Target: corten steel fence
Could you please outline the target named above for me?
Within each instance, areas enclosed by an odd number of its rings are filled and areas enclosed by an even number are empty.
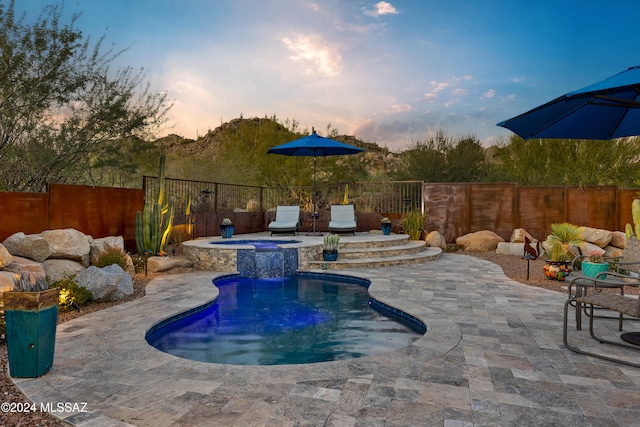
[[[564,221],[583,226],[622,231],[626,223],[632,223],[631,202],[640,196],[640,188],[621,189],[611,186],[587,187],[520,187],[512,183],[424,183],[414,181],[408,182],[350,183],[318,188],[316,198],[321,229],[326,229],[330,204],[343,203],[346,188],[349,202],[356,206],[359,232],[379,228],[381,216],[390,216],[396,225],[403,212],[422,209],[428,216],[427,229],[440,231],[450,243],[464,234],[481,230],[492,230],[508,241],[514,228],[524,228],[536,238],[543,239],[550,233],[550,224]],[[50,184],[47,193],[26,193],[0,192],[1,219],[0,224],[0,242],[16,232],[31,234],[54,228],[75,228],[96,238],[112,235],[122,235],[129,250],[135,250],[135,213],[143,208],[145,199],[155,196],[155,178],[147,177],[143,189],[131,189]],[[300,205],[304,231],[311,226],[313,188],[267,188],[195,181],[166,179],[167,195],[175,197],[176,209],[175,224],[186,224],[185,209],[188,192],[192,199],[192,211],[195,215],[195,237],[219,235],[218,226],[223,218],[230,217],[236,226],[236,233],[265,231],[278,205]]]
[[[615,231],[623,231],[626,223],[632,223],[631,204],[634,198],[640,197],[640,188],[621,189],[613,186],[581,187],[560,186],[544,187],[520,187],[513,183],[424,183],[423,190],[425,212],[428,216],[427,225],[428,230],[439,230],[448,242],[453,242],[456,238],[465,234],[482,230],[492,230],[508,241],[514,229],[523,228],[538,239],[545,239],[550,232],[551,223],[567,222],[577,225]]]
[[[14,233],[36,234],[48,229],[74,228],[94,238],[110,236],[122,236],[128,249],[135,250],[135,213],[144,206],[142,189],[134,189],[58,184],[49,184],[47,193],[30,193],[0,192],[0,203],[2,215],[0,222],[0,243]]]

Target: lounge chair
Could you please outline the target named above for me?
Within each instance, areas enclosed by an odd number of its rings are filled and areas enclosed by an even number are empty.
[[[300,206],[277,206],[276,215],[275,219],[272,220],[268,226],[269,231],[271,231],[271,236],[275,233],[293,233],[294,236],[300,224]]]
[[[328,227],[330,232],[339,233],[353,233],[354,235],[357,228],[356,219],[354,209],[354,205],[331,205],[331,218]]]

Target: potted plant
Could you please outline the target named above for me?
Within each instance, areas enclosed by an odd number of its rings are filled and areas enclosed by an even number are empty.
[[[545,276],[550,279],[564,281],[566,277],[571,271],[571,262],[574,256],[569,249],[571,245],[580,247],[583,243],[582,236],[582,229],[575,225],[568,223],[558,223],[556,224],[551,224],[552,233],[548,236],[544,246],[547,257],[546,264],[543,268]]]
[[[336,261],[338,257],[338,248],[340,237],[338,234],[330,233],[324,236],[324,242],[323,257],[324,261]]]
[[[224,218],[220,226],[220,233],[223,239],[224,238],[230,238],[233,236],[234,230],[234,226],[230,218]]]
[[[9,372],[12,377],[21,377],[32,378],[40,376],[49,371],[53,364],[58,310],[59,288],[48,289],[45,277],[31,273],[23,273],[15,277],[13,290],[4,293],[4,305],[9,365]]]
[[[383,217],[381,220],[381,228],[384,235],[390,235],[391,231],[391,222],[389,218],[387,217]]]
[[[584,276],[591,277],[596,277],[599,273],[608,271],[609,266],[608,262],[605,262],[602,254],[594,251],[590,253],[588,259],[583,260],[581,264],[581,268]]]
[[[404,233],[408,234],[410,240],[420,240],[422,233],[425,229],[425,223],[427,218],[426,214],[423,214],[418,211],[414,210],[406,213],[402,216],[401,223]]]

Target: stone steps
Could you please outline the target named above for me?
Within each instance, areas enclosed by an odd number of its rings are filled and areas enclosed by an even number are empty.
[[[376,248],[394,246],[402,245],[409,241],[408,239],[408,235],[405,234],[377,235],[373,238],[371,238],[371,233],[367,234],[370,238],[363,240],[361,233],[355,236],[345,235],[341,235],[339,246],[339,250],[365,248]]]
[[[350,246],[343,248],[339,248],[339,258],[344,259],[382,258],[403,256],[407,256],[413,254],[423,251],[425,247],[425,241],[414,241],[406,240],[401,243],[403,244],[388,245],[377,247],[354,247]]]
[[[413,253],[398,255],[387,255],[384,251],[369,253],[374,256],[352,259],[342,257],[343,250],[339,248],[339,253],[338,260],[333,262],[319,261],[310,261],[309,266],[313,269],[342,269],[357,268],[378,267],[414,264],[437,259],[443,251],[439,248],[429,247],[424,246],[424,241],[421,246],[422,250]]]

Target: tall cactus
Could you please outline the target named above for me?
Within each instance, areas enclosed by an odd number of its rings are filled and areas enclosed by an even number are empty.
[[[165,199],[165,176],[164,172],[165,162],[165,154],[163,153],[160,158],[155,198],[154,202],[145,202],[143,212],[137,212],[136,217],[136,243],[139,253],[145,253],[158,254],[163,253],[173,224],[174,214],[174,201],[172,196],[168,203],[164,203]]]
[[[185,229],[188,240],[193,238],[193,231],[194,227],[193,216],[191,210],[191,198],[189,189],[187,189],[187,198],[185,212],[186,221],[186,225]]]
[[[628,240],[632,238],[636,239],[640,238],[640,199],[634,199],[632,203],[632,218],[634,223],[634,227],[630,224],[626,224],[625,231],[626,239]]]

